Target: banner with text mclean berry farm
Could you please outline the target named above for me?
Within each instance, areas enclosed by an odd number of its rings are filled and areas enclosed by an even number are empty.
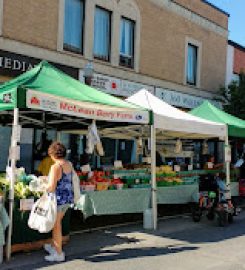
[[[69,99],[35,91],[33,90],[27,90],[26,97],[26,106],[29,108],[41,110],[50,111],[57,113],[69,115],[83,118],[96,119],[96,120],[120,122],[137,123],[145,124],[149,123],[149,115],[148,111],[139,111],[128,108],[113,107],[101,104],[98,104],[87,102],[76,101]]]

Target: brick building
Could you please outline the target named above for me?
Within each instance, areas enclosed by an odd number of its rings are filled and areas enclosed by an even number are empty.
[[[238,81],[239,79],[239,75],[241,72],[245,72],[245,47],[244,47],[233,41],[229,40],[228,42],[227,55],[227,61],[226,80],[226,86],[228,86],[233,80]]]
[[[7,80],[11,74],[10,70],[25,70],[23,63],[19,64],[17,56],[13,55],[8,60],[8,53],[19,54],[23,57],[31,57],[35,59],[46,59],[52,62],[75,68],[72,73],[75,78],[76,68],[80,73],[80,80],[83,80],[83,69],[88,61],[93,61],[94,73],[93,85],[105,91],[121,96],[128,96],[140,88],[145,87],[154,92],[158,96],[177,106],[189,108],[195,107],[204,98],[212,99],[220,85],[224,83],[225,77],[228,14],[203,0],[177,0],[173,1],[167,0],[54,0],[35,1],[31,0],[0,0],[0,48],[5,59],[0,62],[2,74],[0,81]],[[35,64],[33,60],[22,58],[22,62],[27,62],[27,66]]]
[[[84,82],[84,68],[88,63],[92,63],[94,71],[92,85],[106,92],[123,97],[127,97],[144,87],[172,105],[188,109],[198,106],[205,99],[213,99],[216,95],[220,85],[224,85],[226,73],[226,60],[228,29],[228,14],[203,0],[78,0],[0,0],[0,82],[6,81],[25,71],[43,59],[50,61],[66,72]],[[32,141],[38,142],[40,138],[40,132],[35,134],[35,140],[28,139],[33,136],[32,131],[26,131],[27,135],[23,137],[26,147],[22,158],[27,164],[31,158],[29,154],[33,149]],[[116,159],[125,159],[121,156],[117,157],[117,141],[108,149],[109,155],[114,155]],[[123,144],[119,147],[126,149],[119,154],[129,152],[131,146]],[[4,168],[5,162],[0,161],[0,166]]]

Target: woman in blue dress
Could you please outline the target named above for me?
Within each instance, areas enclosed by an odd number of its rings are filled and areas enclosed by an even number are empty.
[[[65,260],[65,255],[62,249],[62,220],[65,214],[68,209],[74,202],[74,195],[72,181],[72,173],[73,169],[71,163],[65,159],[66,155],[66,149],[64,145],[59,142],[53,142],[48,149],[48,153],[54,162],[54,163],[51,167],[49,174],[49,182],[47,188],[47,192],[52,192],[56,194],[57,204],[57,216],[56,221],[54,227],[52,231],[52,243],[44,245],[44,249],[50,254],[47,256],[45,256],[45,260],[54,262],[55,261],[60,262]]]

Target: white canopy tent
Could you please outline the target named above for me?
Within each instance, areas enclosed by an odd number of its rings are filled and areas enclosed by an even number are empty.
[[[153,95],[145,89],[142,89],[127,99],[126,101],[141,106],[153,112],[153,123],[150,127],[147,125],[131,125],[126,128],[119,127],[113,128],[106,128],[100,131],[100,135],[103,137],[108,137],[118,139],[130,139],[138,137],[147,138],[151,137],[151,152],[152,196],[153,220],[153,226],[155,230],[157,226],[157,220],[156,179],[155,175],[156,165],[155,159],[156,155],[156,137],[159,139],[176,138],[197,139],[218,138],[225,141],[226,145],[228,145],[227,129],[226,125],[206,120],[193,116],[174,107],[161,100]],[[229,162],[226,163],[227,182],[229,183]],[[81,134],[81,131],[74,131],[67,131],[69,132]]]
[[[153,129],[156,129],[168,137],[195,138],[211,138],[218,137],[222,140],[225,140],[228,145],[228,138],[227,127],[224,125],[202,119],[198,117],[195,117],[176,108],[170,105],[156,97],[149,92],[145,89],[143,89],[138,92],[132,96],[127,99],[128,102],[139,105],[148,109],[152,111],[154,115],[153,119]],[[156,148],[156,136],[154,131],[152,129],[151,134],[151,154],[152,192],[152,199],[153,221],[153,226],[155,230],[157,226],[157,211],[156,188],[155,166]],[[227,161],[226,170],[228,180],[230,175],[229,168],[229,164]]]
[[[152,111],[154,115],[153,119],[153,124],[151,132],[151,162],[152,184],[152,197],[153,219],[153,227],[156,228],[157,226],[157,211],[156,188],[155,166],[156,134],[154,130],[156,129],[160,131],[160,134],[170,137],[193,138],[211,138],[218,137],[222,140],[226,140],[225,141],[228,146],[228,138],[227,127],[224,125],[202,119],[198,117],[195,117],[176,108],[170,105],[156,97],[149,92],[145,89],[143,89],[138,92],[132,96],[127,99],[127,101],[137,105],[139,105]],[[226,163],[227,182],[230,183],[229,176],[230,175],[229,168],[229,162]]]
[[[154,115],[154,127],[157,129],[164,130],[167,136],[171,137],[192,138],[203,138],[218,137],[223,140],[227,134],[226,127],[225,125],[205,120],[198,117],[193,116],[174,107],[161,100],[146,90],[144,88],[138,92],[127,99],[128,102],[135,104],[153,111]]]

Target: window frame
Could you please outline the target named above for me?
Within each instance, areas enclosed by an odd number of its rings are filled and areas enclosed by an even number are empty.
[[[183,84],[189,87],[196,88],[200,88],[201,86],[201,77],[202,59],[202,42],[192,38],[190,36],[186,36],[185,39],[185,49],[184,53],[185,57],[183,69]],[[196,84],[192,84],[188,83],[187,79],[187,75],[188,69],[187,71],[188,65],[188,44],[192,45],[197,47],[197,65],[196,80]]]
[[[187,58],[186,75],[186,82],[188,85],[197,86],[198,72],[198,57],[199,57],[198,53],[199,47],[196,45],[190,42],[188,42],[187,47]],[[194,76],[193,81],[189,81],[188,78],[188,72],[189,56],[189,47],[191,47],[195,49],[195,55],[196,59],[195,64],[195,72],[193,72]]]
[[[120,66],[129,68],[134,69],[135,65],[134,60],[135,62],[135,47],[136,29],[136,21],[127,17],[123,16],[121,16],[120,21],[120,33],[119,38],[120,42],[119,53],[119,64]],[[133,26],[133,30],[132,45],[132,50],[131,65],[122,63],[121,58],[121,57],[125,56],[126,58],[126,55],[122,55],[121,52],[121,24],[122,20],[125,20],[131,22]]]
[[[95,20],[96,14],[96,10],[99,9],[105,11],[109,14],[109,26],[108,43],[108,59],[105,58],[107,57],[101,57],[95,54],[94,49],[95,44],[95,40],[93,37],[93,57],[94,59],[106,62],[110,62],[111,61],[111,57],[112,39],[112,11],[103,7],[99,5],[95,5],[94,12],[94,22]],[[94,23],[93,36],[95,35],[95,25]]]
[[[84,53],[84,47],[85,25],[85,0],[79,0],[81,5],[83,5],[82,19],[81,24],[82,22],[81,37],[81,49],[78,49],[78,48],[64,42],[65,34],[65,5],[67,0],[64,0],[64,20],[63,25],[64,23],[63,32],[63,50],[66,51],[74,53],[83,55]]]

